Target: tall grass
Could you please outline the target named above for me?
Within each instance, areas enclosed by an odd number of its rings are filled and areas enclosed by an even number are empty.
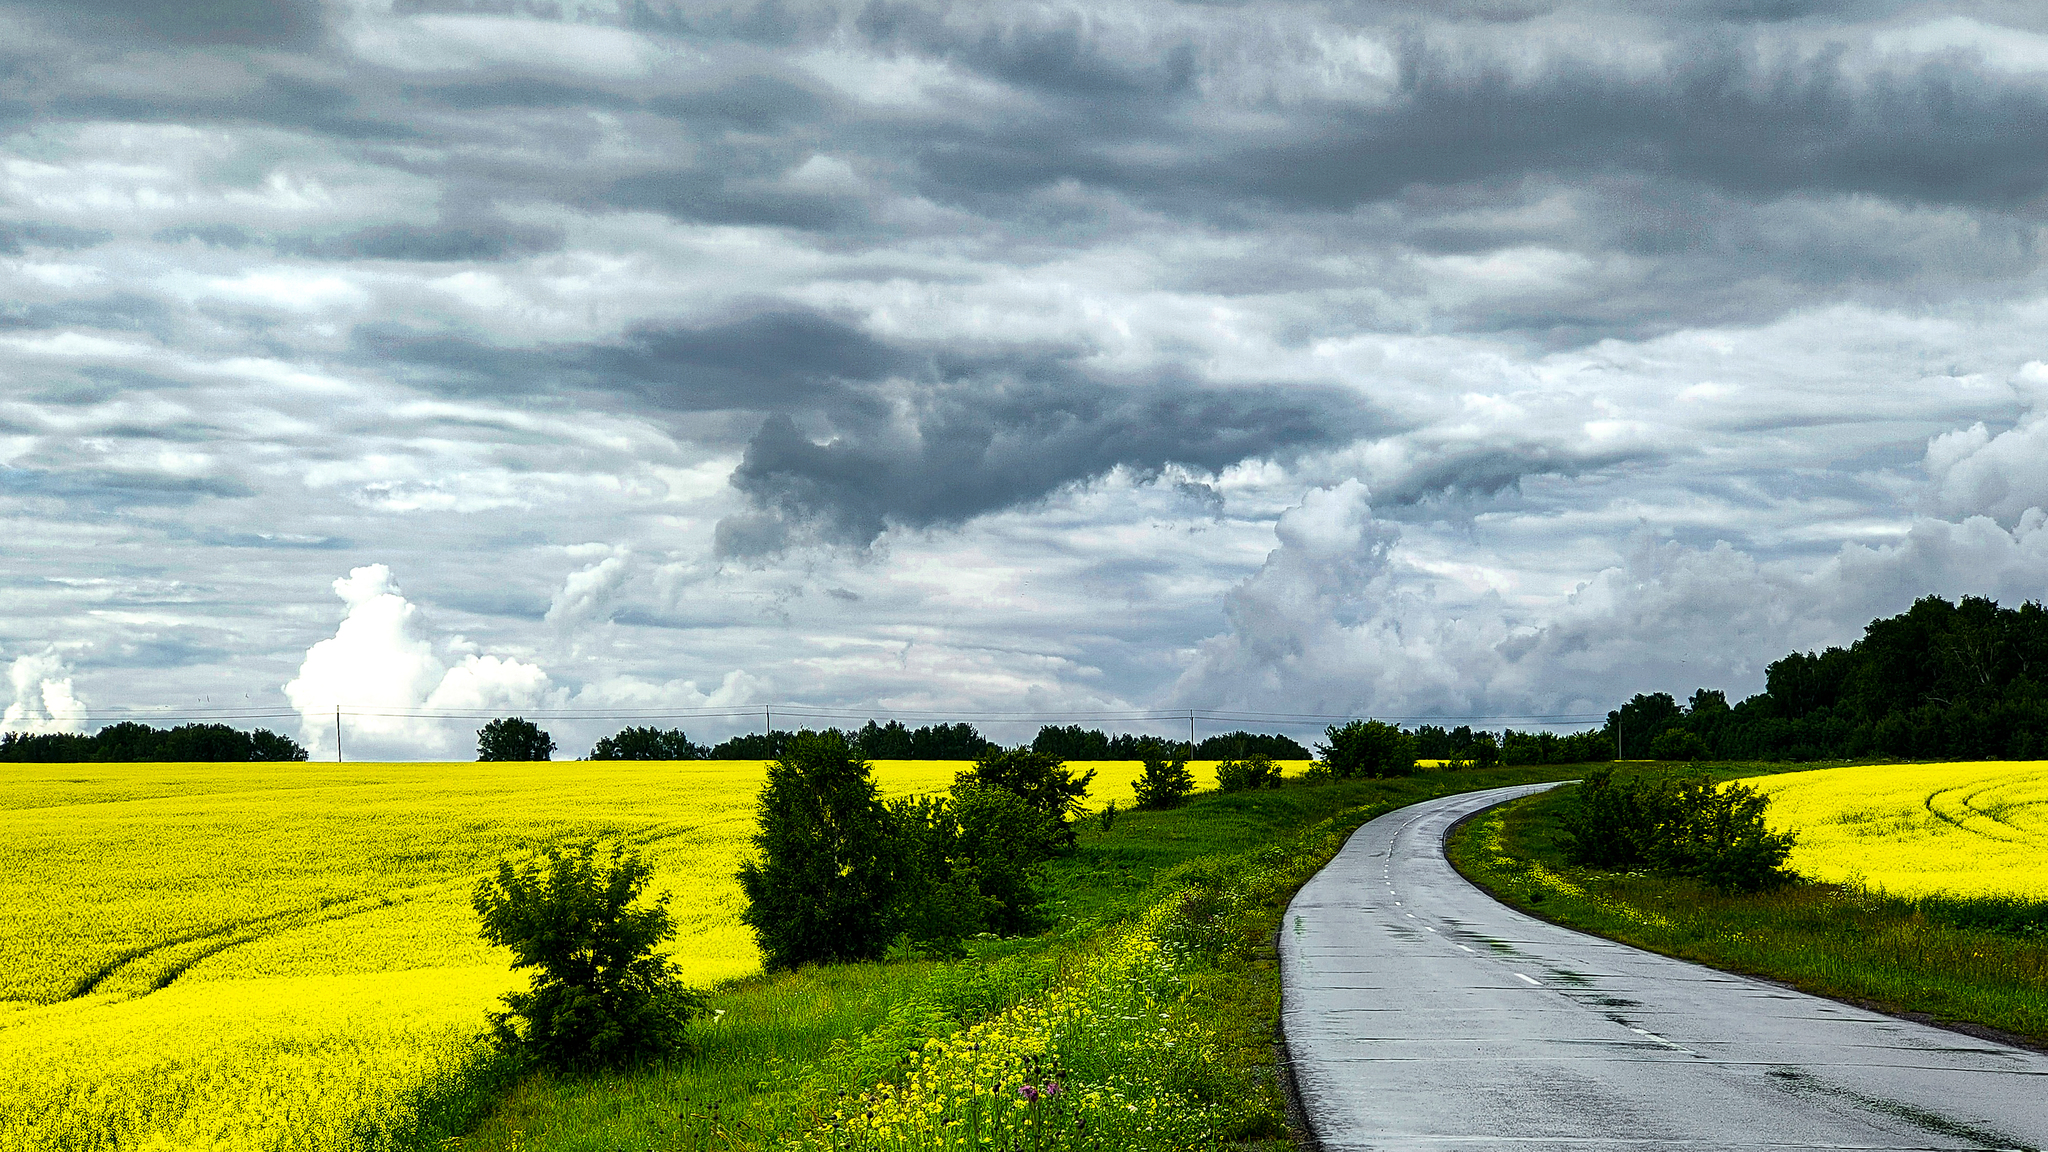
[[[1557,815],[1569,792],[1561,788],[1496,810],[1463,825],[1450,841],[1450,857],[1459,870],[1507,903],[1561,923],[1659,952],[1738,972],[1780,980],[1806,991],[1942,1021],[1986,1026],[2042,1045],[2048,1038],[2048,905],[2022,899],[1884,895],[1841,884],[1801,882],[1775,892],[1724,896],[1688,879],[1602,872],[1565,864]]]

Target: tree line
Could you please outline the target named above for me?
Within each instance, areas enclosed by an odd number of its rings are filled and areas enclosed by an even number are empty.
[[[2009,610],[1988,599],[1967,596],[1955,603],[1932,596],[1918,600],[1903,614],[1870,622],[1862,638],[1848,646],[1788,655],[1766,667],[1766,690],[1731,706],[1722,691],[1699,688],[1684,705],[1667,693],[1639,694],[1609,716],[1607,736],[1620,741],[1621,758],[1791,760],[1878,757],[1906,759],[2031,759],[2048,756],[2048,611],[2034,601]]]
[[[67,762],[210,762],[305,761],[308,754],[305,748],[289,738],[262,728],[249,733],[220,723],[191,723],[164,730],[133,721],[106,725],[94,734],[60,733],[35,734],[11,732],[0,735],[0,762],[62,763]]]
[[[593,760],[775,759],[785,753],[796,733],[789,731],[740,734],[710,746],[693,742],[683,730],[633,726],[598,741],[587,758]],[[895,720],[882,725],[871,720],[859,729],[834,730],[862,759],[973,760],[1003,748],[969,723],[937,724],[910,728]],[[1078,726],[1045,725],[1025,748],[1063,760],[1142,760],[1148,757],[1187,752],[1187,743],[1149,734],[1111,734]],[[1205,738],[1195,745],[1191,759],[1238,759],[1258,754],[1276,760],[1309,758],[1309,750],[1288,736],[1239,731]]]

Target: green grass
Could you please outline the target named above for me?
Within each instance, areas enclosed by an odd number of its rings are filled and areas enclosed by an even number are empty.
[[[970,956],[953,962],[911,957],[748,977],[712,990],[718,1020],[697,1026],[695,1051],[629,1071],[584,1076],[527,1075],[509,1086],[484,1077],[471,1090],[467,1108],[488,1113],[458,1138],[425,1128],[403,1143],[450,1150],[746,1149],[784,1146],[830,1122],[832,1110],[902,1076],[910,1049],[1084,977],[1092,948],[1169,896],[1180,901],[1166,927],[1188,961],[1173,1019],[1208,1046],[1210,1057],[1181,1071],[1171,1094],[1200,1107],[1202,1123],[1220,1139],[1245,1148],[1291,1148],[1272,1062],[1280,986],[1270,940],[1288,899],[1364,820],[1415,801],[1449,793],[1573,775],[1571,769],[1528,767],[1469,772],[1428,772],[1400,780],[1298,784],[1256,793],[1198,795],[1184,808],[1160,812],[1120,811],[1110,830],[1090,819],[1075,850],[1050,868],[1055,927],[1038,937],[970,940]],[[467,1109],[444,1102],[443,1113],[457,1117]]]
[[[1982,1026],[2037,1045],[2048,1044],[2048,937],[2039,906],[1941,897],[1911,899],[1876,895],[1836,885],[1803,882],[1769,893],[1724,895],[1689,880],[1638,873],[1618,874],[1571,866],[1564,861],[1558,815],[1570,792],[1568,787],[1508,805],[1463,824],[1450,841],[1450,859],[1461,872],[1508,904],[1568,926],[1718,968],[1782,981],[1809,992],[1944,1023]],[[1716,776],[1755,775],[1758,766],[1715,767]]]

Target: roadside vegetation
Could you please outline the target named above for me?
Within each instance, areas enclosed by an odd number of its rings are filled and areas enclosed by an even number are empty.
[[[411,1146],[474,1150],[659,1148],[826,1149],[966,1147],[1152,1149],[1291,1147],[1273,1049],[1280,991],[1271,941],[1288,898],[1366,819],[1427,797],[1567,775],[1557,768],[1519,768],[1273,784],[1265,769],[1231,773],[1238,790],[1190,794],[1174,807],[1100,809],[1073,824],[1074,844],[1041,865],[1043,931],[1025,936],[976,935],[957,941],[950,956],[901,935],[877,962],[785,966],[711,987],[683,1049],[669,1057],[597,1072],[532,1068],[509,1089],[480,1078],[467,1105],[455,1084],[422,1113],[469,1117],[488,1104],[489,1116],[468,1130],[425,1122],[407,1136]],[[962,776],[961,796],[986,786]]]
[[[1655,857],[1640,856],[1618,867],[1595,864],[1585,851],[1588,789],[1571,785],[1496,809],[1462,825],[1450,840],[1450,859],[1460,871],[1508,904],[1565,925],[1727,970],[1783,981],[1806,991],[1939,1022],[1981,1026],[2039,1045],[2048,1044],[2048,901],[2022,895],[1892,894],[1855,885],[1797,878],[1743,887],[1705,869],[1660,868]],[[1778,765],[1710,765],[1715,779],[1744,778],[1750,800],[1769,792]],[[1639,789],[1669,796],[1680,790],[1680,783],[1649,776]],[[1749,838],[1750,850],[1777,856],[1771,832]],[[1875,767],[1840,771],[1889,772]]]

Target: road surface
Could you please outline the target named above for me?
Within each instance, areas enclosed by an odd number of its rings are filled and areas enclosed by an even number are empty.
[[[1641,1149],[2042,1149],[2048,1146],[2048,1056],[1907,1022],[1634,949],[1532,919],[1496,902],[1453,872],[1441,851],[1446,829],[1467,814],[1543,786],[1456,795],[1396,811],[1365,825],[1291,903],[1280,935],[1284,1032],[1304,1111],[1327,1152],[1377,1149],[1600,1152]]]

